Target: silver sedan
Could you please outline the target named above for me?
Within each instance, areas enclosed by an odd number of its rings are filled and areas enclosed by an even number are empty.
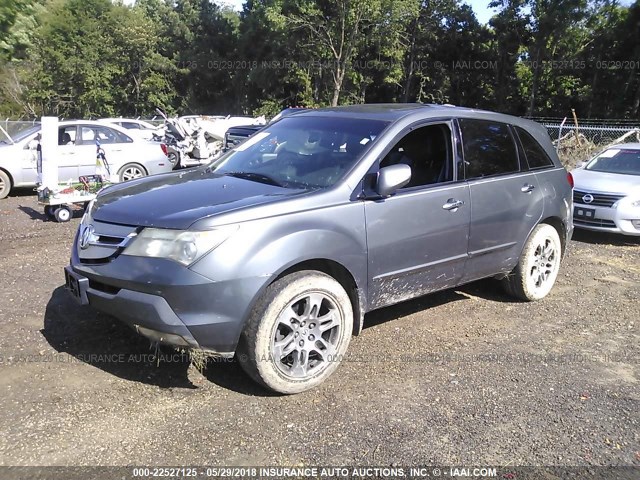
[[[609,147],[584,164],[572,171],[575,184],[573,196],[574,206],[574,227],[592,230],[618,233],[626,235],[640,236],[640,143],[628,143]]]
[[[116,174],[120,182],[144,176],[172,171],[172,166],[167,157],[166,145],[155,142],[151,142],[130,136],[126,130],[119,126],[84,120],[58,122],[58,145],[56,154],[60,181],[77,180],[79,176],[96,174],[96,141],[99,141],[105,152],[112,174]],[[37,143],[36,139],[41,127],[37,124],[9,138],[0,137],[0,199],[6,197],[13,187],[22,187],[35,186],[37,178],[36,147]]]

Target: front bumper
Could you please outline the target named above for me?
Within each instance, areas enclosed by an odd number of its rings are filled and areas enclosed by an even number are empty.
[[[593,206],[585,204],[574,203],[574,226],[577,228],[595,231],[608,232],[634,236],[640,236],[640,209],[629,207],[613,207]],[[586,217],[578,214],[589,210],[593,211],[593,216]]]
[[[74,247],[70,266],[65,267],[66,288],[79,303],[89,305],[118,319],[151,340],[176,347],[199,349],[221,356],[233,356],[246,319],[254,300],[260,293],[268,279],[264,277],[215,282],[170,260],[119,255],[109,262],[101,264],[88,264],[80,262]]]

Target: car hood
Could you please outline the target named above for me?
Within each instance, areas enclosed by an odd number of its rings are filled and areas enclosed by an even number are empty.
[[[306,190],[285,188],[233,177],[216,175],[203,168],[193,170],[152,176],[116,185],[110,186],[99,195],[92,210],[92,218],[98,221],[120,224],[181,229],[186,229],[195,222],[203,218],[244,208],[276,201],[306,192]]]
[[[574,179],[575,190],[591,192],[626,194],[637,193],[640,186],[640,176],[632,175],[617,174],[580,169],[576,169],[571,172]]]

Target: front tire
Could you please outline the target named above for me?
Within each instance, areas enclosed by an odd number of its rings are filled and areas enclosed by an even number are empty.
[[[503,282],[506,291],[511,295],[525,301],[533,301],[542,299],[550,292],[556,281],[562,256],[562,245],[557,231],[553,226],[546,224],[540,224],[534,229],[526,243],[517,266]]]
[[[10,177],[2,170],[0,170],[0,200],[5,198],[9,195],[12,186]]]
[[[285,394],[294,394],[313,388],[328,378],[337,368],[348,347],[353,327],[353,311],[350,299],[343,287],[332,277],[317,271],[300,271],[282,278],[270,285],[254,307],[238,345],[238,359],[245,372],[258,383],[274,391]]]

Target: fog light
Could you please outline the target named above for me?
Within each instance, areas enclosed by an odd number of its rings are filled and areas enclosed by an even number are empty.
[[[633,226],[637,229],[640,229],[640,219],[638,220],[632,220],[631,222]]]

